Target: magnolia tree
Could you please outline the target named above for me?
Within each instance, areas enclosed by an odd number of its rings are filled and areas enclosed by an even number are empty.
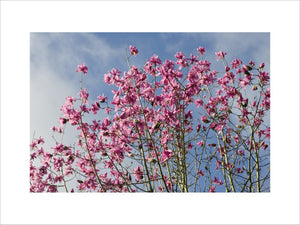
[[[104,75],[104,82],[115,87],[113,99],[109,100],[106,96],[100,94],[95,102],[89,103],[89,92],[81,86],[77,97],[69,96],[61,108],[62,116],[59,120],[59,125],[52,128],[55,137],[64,136],[64,127],[69,126],[78,132],[72,145],[67,145],[60,141],[56,141],[55,145],[47,151],[43,147],[44,141],[42,137],[33,139],[30,146],[30,192],[37,192],[216,192],[263,192],[270,191],[270,149],[269,145],[270,131],[269,121],[270,99],[269,75],[264,69],[264,62],[257,66],[252,60],[247,64],[236,58],[229,64],[225,57],[226,53],[221,51],[216,53],[216,59],[224,64],[224,71],[218,72],[211,69],[211,63],[204,59],[205,48],[201,47],[197,49],[199,56],[192,55],[188,58],[181,51],[174,55],[176,59],[163,62],[156,54],[149,58],[142,69],[130,64],[129,58],[138,54],[136,47],[130,46],[130,54],[127,58],[129,70],[123,73],[116,68]],[[82,79],[87,75],[88,68],[83,64],[78,66],[77,72],[81,73]]]

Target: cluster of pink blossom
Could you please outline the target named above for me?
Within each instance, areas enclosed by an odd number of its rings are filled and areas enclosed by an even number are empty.
[[[175,55],[176,60],[161,60],[156,54],[149,58],[142,70],[133,65],[123,74],[117,68],[104,75],[104,82],[117,88],[113,90],[114,97],[110,103],[105,95],[99,95],[95,103],[89,104],[89,92],[81,88],[77,98],[69,96],[61,108],[62,116],[59,120],[60,125],[51,129],[63,136],[64,126],[68,125],[77,129],[79,133],[76,145],[68,146],[58,142],[51,150],[45,151],[42,146],[44,142],[42,138],[34,139],[31,144],[30,192],[55,192],[62,188],[69,193],[69,184],[73,179],[78,181],[71,191],[124,192],[144,191],[149,192],[173,192],[204,191],[215,192],[217,187],[224,191],[268,191],[270,177],[266,168],[269,163],[269,151],[268,140],[270,136],[270,127],[264,123],[270,104],[269,74],[263,70],[264,64],[256,68],[253,61],[243,65],[241,60],[235,58],[231,63],[231,67],[226,65],[223,75],[211,69],[211,63],[194,55],[187,58],[181,51]],[[89,123],[84,120],[91,111],[93,115],[108,113],[104,120],[95,119]],[[76,72],[87,74],[88,68],[82,63]],[[225,61],[225,51],[216,53],[217,59]],[[136,47],[130,46],[130,54],[135,56],[139,53]],[[202,58],[205,52],[205,47],[196,49]]]

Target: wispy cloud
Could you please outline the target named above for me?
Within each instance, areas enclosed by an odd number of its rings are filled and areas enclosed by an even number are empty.
[[[120,49],[111,46],[104,40],[94,34],[84,33],[32,33],[30,46],[31,50],[31,58],[30,85],[31,95],[30,99],[31,111],[30,131],[31,135],[36,132],[35,136],[44,136],[49,142],[51,134],[50,129],[53,125],[57,125],[60,114],[60,107],[64,102],[66,97],[70,95],[76,96],[79,90],[79,84],[80,74],[76,73],[77,65],[84,62],[88,65],[94,65],[89,68],[86,85],[91,89],[103,89],[103,74],[109,70],[112,62],[119,64],[120,59],[118,57]]]
[[[253,33],[211,33],[210,43],[215,50],[216,51],[224,51],[228,52],[228,57],[233,58],[237,57],[237,58],[241,57],[247,60],[251,59],[259,63],[263,62],[267,63],[270,59],[270,42],[269,37],[270,39],[269,33],[258,33],[253,32]],[[246,61],[243,63],[247,63],[250,61]]]

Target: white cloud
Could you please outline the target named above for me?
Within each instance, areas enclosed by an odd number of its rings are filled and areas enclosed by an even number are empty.
[[[31,44],[30,48],[31,52],[30,86],[31,96],[30,95],[31,112],[30,131],[31,137],[35,131],[35,137],[42,136],[47,141],[51,141],[51,133],[50,128],[54,125],[58,125],[58,119],[61,115],[60,109],[66,97],[70,95],[76,97],[80,87],[79,81],[81,75],[75,72],[78,64],[84,62],[88,65],[90,65],[85,84],[92,90],[99,89],[99,93],[95,94],[102,94],[104,90],[101,90],[103,77],[99,76],[98,72],[103,75],[103,68],[109,68],[109,64],[115,60],[120,52],[119,49],[111,47],[103,40],[93,34],[85,33],[31,33]],[[68,137],[63,139],[68,142]]]
[[[172,43],[166,44],[166,50],[167,52],[172,54],[174,55],[179,51],[181,50],[179,49],[183,47],[185,43],[184,39],[179,39],[181,40],[175,43]]]
[[[53,125],[57,125],[60,112],[59,110],[64,101],[64,98],[72,94],[76,93],[74,82],[67,81],[66,77],[63,76],[60,69],[64,63],[62,55],[56,57],[52,53],[51,55],[52,49],[48,47],[51,45],[52,37],[47,35],[36,36],[35,34],[31,36],[31,59],[30,102],[30,116],[31,114],[30,123],[30,133],[32,136],[35,131],[35,137],[40,136],[44,137],[47,144],[50,139],[50,129]],[[67,55],[65,55],[65,59],[68,59]],[[60,64],[56,61],[62,62]],[[55,63],[58,65],[54,67]]]
[[[258,64],[262,62],[269,62],[270,58],[269,59],[270,53],[270,45],[267,33],[212,33],[211,38],[211,43],[214,47],[215,51],[223,51],[228,52],[228,57],[231,58],[239,57],[250,58]],[[249,63],[246,61],[242,63]]]

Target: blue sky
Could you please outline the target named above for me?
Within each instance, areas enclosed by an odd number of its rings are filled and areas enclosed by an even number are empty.
[[[215,52],[222,50],[227,52],[227,59],[229,63],[236,57],[247,63],[252,59],[257,63],[265,62],[267,68],[269,68],[270,54],[270,37],[269,33],[31,33],[30,38],[30,68],[31,114],[30,133],[32,136],[35,131],[35,136],[43,136],[46,140],[50,140],[50,128],[57,123],[60,112],[60,108],[66,97],[70,95],[74,96],[78,93],[79,87],[80,74],[76,73],[77,65],[85,62],[89,69],[84,85],[89,90],[92,99],[96,99],[96,96],[103,93],[111,96],[112,87],[106,85],[103,81],[103,75],[113,68],[118,68],[123,72],[128,68],[125,58],[125,52],[129,45],[133,45],[138,48],[139,54],[135,57],[131,57],[131,63],[139,66],[143,66],[147,59],[154,54],[158,55],[164,62],[167,59],[175,59],[174,56],[178,51],[182,51],[187,57],[191,54],[197,54],[197,48],[201,46],[206,48],[205,59],[209,60],[212,64],[212,68],[222,72],[223,68],[222,63],[216,61]]]

